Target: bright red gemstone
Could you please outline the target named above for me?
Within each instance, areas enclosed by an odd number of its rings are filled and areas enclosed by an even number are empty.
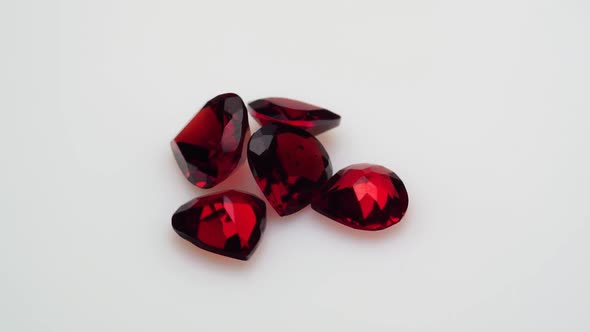
[[[325,149],[316,138],[304,130],[294,127],[278,124],[270,124],[263,127],[252,135],[248,147],[248,162],[256,181],[271,205],[281,217],[297,212],[309,204],[313,196],[332,174],[332,169],[329,157]]]
[[[345,168],[336,173],[323,187],[320,193],[313,199],[312,208],[318,212],[332,219],[352,228],[364,230],[380,230],[391,226],[399,222],[406,212],[408,205],[408,197],[405,186],[399,177],[393,172],[385,167],[369,164],[357,164]]]
[[[281,123],[301,128],[315,135],[319,134],[323,132],[338,126],[342,117],[326,109],[299,101],[285,98],[266,98],[254,101],[248,104],[251,108],[250,112],[257,122],[263,125],[270,123]]]
[[[193,199],[180,207],[172,217],[172,227],[180,236],[202,249],[222,255],[242,260],[247,260],[255,249],[265,228],[266,222],[265,216],[266,210],[264,202],[255,196],[237,191],[232,190],[220,193]]]
[[[196,115],[176,137],[170,144],[179,167],[190,182],[201,188],[210,188],[218,184],[227,178],[240,162],[245,141],[249,133],[248,119],[245,106],[242,100],[237,94],[227,93],[218,96],[209,101]]]

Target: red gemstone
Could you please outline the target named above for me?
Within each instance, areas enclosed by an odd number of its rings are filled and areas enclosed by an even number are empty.
[[[323,187],[321,191],[314,199],[311,207],[318,212],[332,219],[352,228],[364,230],[380,230],[391,226],[399,222],[406,212],[408,205],[408,197],[405,186],[399,177],[393,172],[385,167],[369,164],[357,164],[345,168],[336,173]]]
[[[264,202],[255,196],[237,191],[231,190],[220,193],[193,199],[180,207],[172,217],[172,226],[179,235],[202,249],[222,255],[246,261],[254,251],[265,228],[265,218],[266,210]]]
[[[218,96],[209,101],[196,115],[176,137],[171,143],[172,149],[176,160],[183,173],[190,182],[201,188],[210,188],[218,184],[227,178],[240,162],[245,141],[249,133],[248,119],[245,106],[242,100],[237,94],[227,93]]]
[[[315,135],[319,134],[330,129],[338,126],[342,117],[326,109],[299,101],[285,98],[266,98],[254,101],[248,104],[251,108],[251,114],[257,122],[263,125],[270,123],[281,123],[301,128]]]
[[[332,169],[329,157],[325,149],[316,138],[304,130],[294,127],[278,124],[270,124],[263,127],[252,135],[248,147],[248,162],[256,181],[271,205],[281,217],[299,211],[310,203],[313,196],[332,174]]]

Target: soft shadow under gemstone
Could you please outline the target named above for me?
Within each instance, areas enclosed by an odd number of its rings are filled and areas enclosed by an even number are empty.
[[[406,189],[400,178],[392,171],[382,166],[369,164],[356,164],[345,168],[336,173],[322,188],[321,192],[315,196],[311,207],[318,212],[336,221],[352,228],[364,230],[380,230],[391,226],[399,222],[406,212],[408,205],[408,197]]]
[[[314,136],[299,128],[280,124],[267,124],[253,134],[249,142],[247,155],[250,168],[258,185],[272,206],[280,216],[292,214],[302,209],[310,203],[312,198],[332,174],[332,168],[328,154],[322,145]]]
[[[247,260],[255,250],[266,225],[266,210],[264,202],[253,195],[233,190],[223,192],[193,199],[180,207],[174,214],[172,218],[172,228],[184,239],[205,250],[222,255],[242,260]]]
[[[244,144],[249,135],[249,128],[246,107],[238,95],[231,93],[226,93],[218,96],[209,101],[174,139],[171,144],[175,159],[186,178],[195,185],[202,188],[210,188],[218,184],[227,178],[239,164],[241,160]]]
[[[251,114],[257,122],[263,125],[271,123],[281,123],[301,128],[315,135],[322,133],[339,125],[341,118],[340,116],[326,109],[296,100],[285,98],[272,97],[257,100],[249,103]]]

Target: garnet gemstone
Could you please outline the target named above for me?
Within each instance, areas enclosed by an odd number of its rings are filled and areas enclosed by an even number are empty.
[[[405,186],[399,177],[393,172],[385,167],[369,164],[357,164],[342,169],[329,180],[323,187],[321,191],[314,199],[311,207],[318,212],[332,219],[352,228],[364,230],[380,230],[392,226],[401,220],[408,208],[408,197]]]
[[[249,134],[249,128],[246,107],[238,95],[231,93],[226,93],[218,96],[209,101],[196,115],[176,137],[171,143],[172,149],[176,160],[183,173],[190,182],[201,188],[211,188],[227,178],[240,162],[245,140]]]
[[[292,214],[300,210],[309,204],[313,196],[332,174],[332,169],[329,157],[323,146],[314,136],[299,128],[278,124],[267,124],[253,134],[249,142],[247,155],[250,168],[256,181],[271,205],[277,212],[281,216]]]
[[[180,207],[172,217],[172,226],[178,234],[198,247],[214,253],[246,261],[254,251],[265,228],[265,218],[266,210],[264,202],[255,196],[234,190],[193,199]]]
[[[248,104],[251,108],[251,114],[261,126],[270,123],[281,123],[301,128],[315,135],[319,134],[323,132],[338,126],[342,117],[326,109],[299,101],[285,98],[266,98],[254,101]]]

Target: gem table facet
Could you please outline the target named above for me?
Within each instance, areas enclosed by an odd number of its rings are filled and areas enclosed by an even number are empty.
[[[336,173],[322,188],[321,192],[315,197],[312,203],[312,208],[318,212],[336,221],[352,228],[371,231],[384,229],[398,223],[404,215],[408,206],[408,197],[405,186],[399,177],[392,171],[382,166],[367,164],[357,164],[345,168]]]
[[[172,217],[172,228],[184,239],[205,250],[222,255],[246,261],[254,251],[265,228],[266,222],[266,210],[264,202],[255,196],[234,190],[193,199],[180,207]]]
[[[299,128],[280,124],[269,124],[264,126],[252,135],[248,145],[248,163],[256,181],[271,205],[280,216],[292,214],[307,206],[319,189],[328,179],[332,173],[332,169],[329,157],[323,146],[314,136]]]
[[[172,150],[179,166],[186,178],[195,185],[202,188],[210,188],[225,180],[240,163],[245,140],[249,137],[249,128],[246,107],[238,95],[231,93],[226,93],[218,96],[209,101],[196,115],[176,137],[171,143]]]
[[[299,101],[286,98],[266,98],[254,101],[248,104],[251,108],[250,112],[257,122],[263,125],[270,123],[281,123],[301,128],[315,135],[316,135],[338,126],[342,117],[326,109]]]

